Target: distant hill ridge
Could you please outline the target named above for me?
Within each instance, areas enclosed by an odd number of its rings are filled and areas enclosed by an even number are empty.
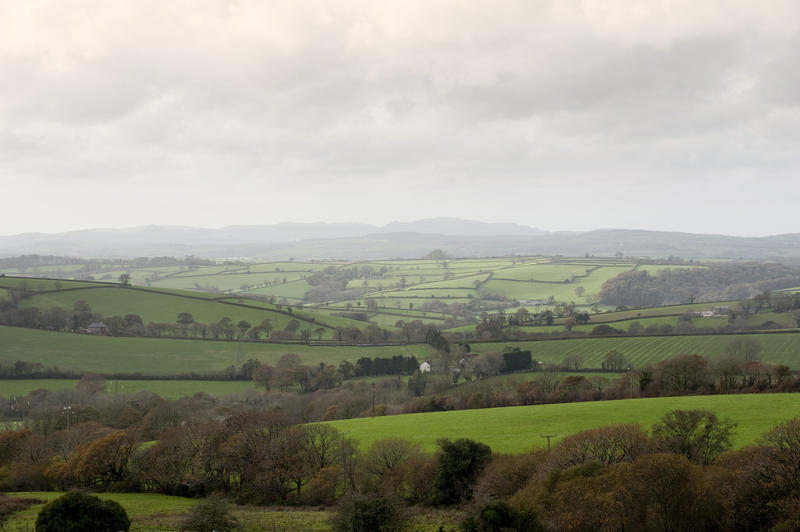
[[[98,228],[54,234],[32,233],[0,237],[0,257],[24,254],[46,254],[87,257],[183,256],[188,255],[211,258],[229,257],[283,259],[287,258],[372,260],[386,258],[418,258],[437,248],[453,257],[496,256],[512,254],[548,254],[609,256],[619,253],[630,256],[705,258],[762,259],[777,257],[800,257],[800,233],[760,237],[747,237],[641,230],[607,229],[584,232],[546,232],[536,228],[512,223],[489,223],[451,218],[433,218],[410,222],[393,222],[381,227],[357,223],[283,223],[268,225],[237,225],[214,229],[179,226],[146,226],[118,229]]]

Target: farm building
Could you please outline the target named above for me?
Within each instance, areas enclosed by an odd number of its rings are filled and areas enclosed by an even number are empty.
[[[98,321],[94,322],[87,327],[87,331],[92,334],[108,334],[108,328],[102,321]]]

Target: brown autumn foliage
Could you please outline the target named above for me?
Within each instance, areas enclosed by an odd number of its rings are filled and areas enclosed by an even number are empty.
[[[563,439],[555,449],[551,459],[557,467],[567,467],[593,461],[598,462],[606,466],[622,462],[634,460],[651,449],[650,439],[646,431],[637,424],[629,424],[602,427],[580,432]]]
[[[139,443],[139,439],[135,434],[124,431],[117,431],[84,444],[77,448],[69,457],[66,462],[55,464],[48,468],[47,475],[57,481],[69,485],[77,485],[96,490],[105,490],[109,489],[125,480],[129,473],[130,460]]]

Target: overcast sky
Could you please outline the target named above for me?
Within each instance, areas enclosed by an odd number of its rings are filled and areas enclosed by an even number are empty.
[[[800,233],[800,1],[626,1],[363,1],[67,1],[0,0],[0,234],[160,224],[212,227],[292,221],[356,221],[378,224],[438,216],[521,223],[549,230],[585,230],[614,227],[751,235]]]

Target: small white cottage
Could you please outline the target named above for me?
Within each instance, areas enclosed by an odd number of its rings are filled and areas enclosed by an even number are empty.
[[[420,364],[419,369],[420,373],[422,374],[431,372],[431,368],[430,364],[426,361],[425,361]]]

